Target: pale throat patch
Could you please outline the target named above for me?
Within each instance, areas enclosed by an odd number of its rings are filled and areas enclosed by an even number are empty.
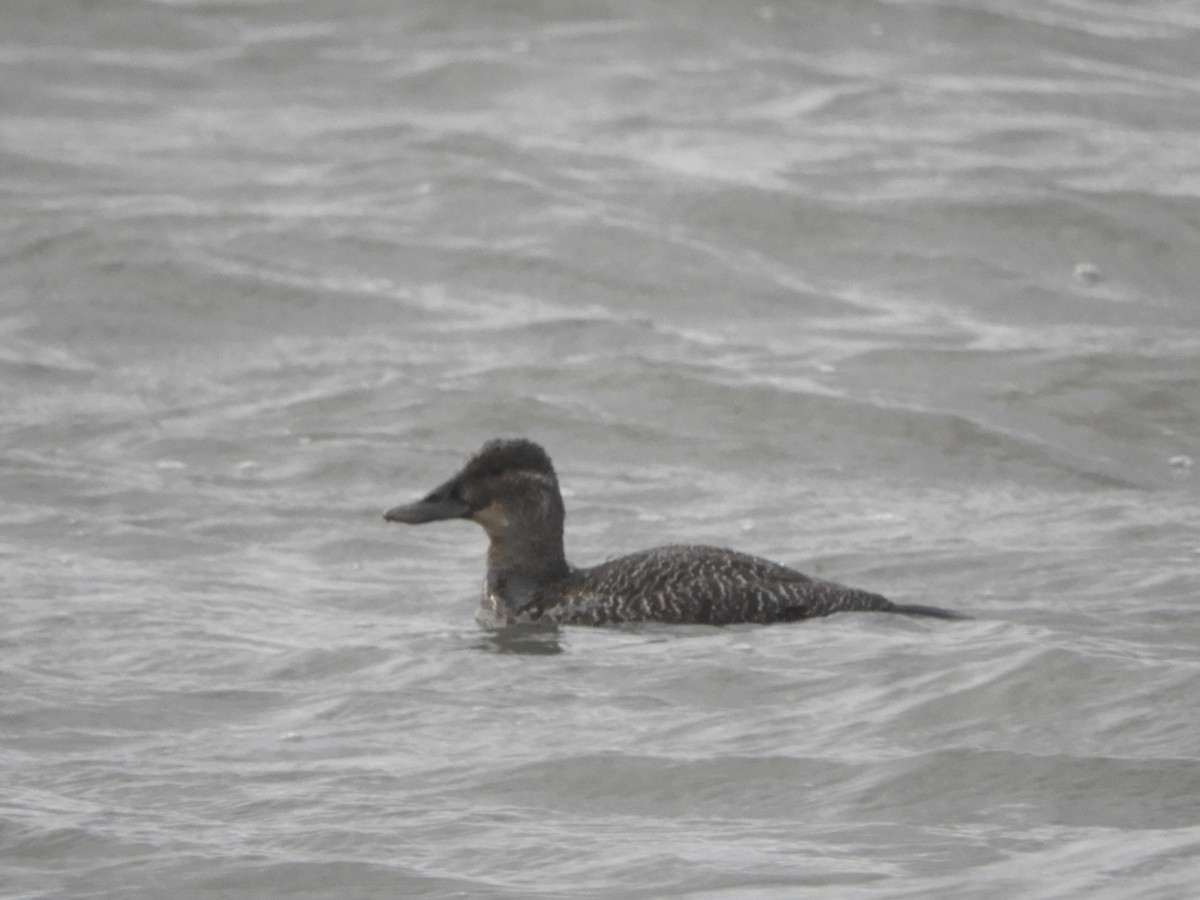
[[[510,521],[499,504],[493,501],[486,506],[476,511],[472,517],[475,521],[486,529],[493,528],[505,528],[510,525]]]

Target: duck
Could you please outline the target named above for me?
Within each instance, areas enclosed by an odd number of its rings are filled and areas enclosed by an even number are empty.
[[[895,603],[876,593],[809,576],[787,566],[743,552],[707,545],[675,544],[634,552],[583,569],[569,564],[564,553],[565,509],[557,476],[548,453],[536,442],[524,438],[488,440],[455,475],[417,501],[386,510],[385,521],[413,525],[460,519],[473,521],[484,529],[488,539],[486,576],[477,620],[483,627],[501,629],[516,626],[608,626],[641,623],[718,626],[791,622],[851,611],[878,612],[949,619],[967,618],[958,612],[933,606]]]

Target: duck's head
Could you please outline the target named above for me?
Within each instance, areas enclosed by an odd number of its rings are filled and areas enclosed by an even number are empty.
[[[526,439],[504,440],[496,439],[486,443],[455,476],[418,501],[390,509],[383,515],[387,521],[414,524],[460,518],[472,520],[481,525],[494,540],[527,533],[532,537],[549,529],[561,536],[564,511],[557,480],[550,458],[541,446]]]

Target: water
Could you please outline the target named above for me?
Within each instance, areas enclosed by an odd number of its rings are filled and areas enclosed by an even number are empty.
[[[797,897],[1193,898],[1200,879],[1200,630],[1194,612],[1200,581],[1200,325],[1196,147],[1200,128],[1200,17],[1189,3],[1017,0],[811,4],[461,2],[13,2],[0,11],[0,643],[0,893],[7,897]],[[485,544],[473,525],[385,526],[379,513],[434,486],[492,435],[531,435],[551,450],[568,496],[568,554],[581,565],[661,542],[726,544],[896,598],[971,612],[965,624],[863,615],[768,628],[585,630],[521,639],[483,634],[471,623]]]

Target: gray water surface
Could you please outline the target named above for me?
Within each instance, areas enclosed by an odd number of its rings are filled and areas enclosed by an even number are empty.
[[[4,897],[987,898],[1194,898],[1200,885],[1200,469],[1200,16],[1189,3],[1002,0],[774,4],[118,0],[82,4],[17,1],[0,10],[0,885]],[[975,618],[946,623],[863,613],[769,628],[584,630],[492,636],[472,624],[485,544],[474,525],[386,526],[380,512],[440,484],[487,437],[529,435],[549,448],[566,491],[569,557],[581,566],[658,543],[701,542],[735,547],[906,602],[951,606]]]

